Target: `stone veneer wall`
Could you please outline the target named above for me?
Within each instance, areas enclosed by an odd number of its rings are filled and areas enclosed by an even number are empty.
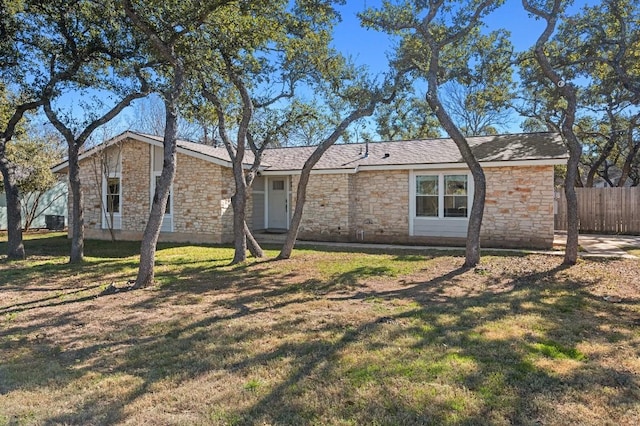
[[[371,241],[396,241],[399,237],[405,241],[409,234],[409,180],[407,171],[366,171],[351,175],[352,190],[351,197],[351,211],[353,234],[356,240]]]
[[[307,200],[299,235],[301,239],[338,240],[405,243],[454,244],[464,245],[464,239],[445,239],[437,237],[409,237],[409,171],[396,171],[368,171],[355,174],[313,174],[309,182]],[[486,246],[548,248],[552,246],[554,229],[553,216],[553,166],[502,167],[485,169],[487,184],[487,195],[482,230],[482,244]],[[294,204],[299,176],[294,176],[293,199]]]
[[[348,240],[352,235],[349,221],[350,215],[350,176],[346,174],[312,174],[307,185],[307,197],[298,236],[303,239],[307,238],[333,240]],[[299,175],[294,175],[293,179],[292,192],[292,215],[297,201],[297,189],[299,181]]]
[[[148,144],[127,140],[122,147],[122,177],[121,181],[122,203],[122,230],[143,233],[148,220],[150,208],[150,194],[149,190],[150,180],[150,168],[151,148]]]
[[[307,189],[307,201],[299,234],[301,239],[332,240],[407,242],[424,243],[422,237],[409,237],[409,171],[368,171],[355,174],[312,174]],[[482,231],[482,244],[488,246],[551,247],[553,239],[553,166],[503,167],[485,169],[487,181],[487,196]],[[179,241],[230,242],[233,238],[233,211],[230,197],[235,191],[232,170],[195,158],[178,154],[178,173],[174,185],[174,233],[162,235],[162,239]],[[146,223],[150,206],[149,186],[150,172],[150,145],[126,140],[122,146],[122,229],[117,237],[123,239],[140,239]],[[101,183],[96,183],[93,159],[85,159],[81,164],[81,173],[86,236],[90,238],[109,238],[108,231],[101,230]],[[292,176],[292,209],[295,204],[299,176]],[[251,196],[248,192],[247,217],[251,218]]]
[[[494,246],[516,246],[549,248],[553,245],[554,223],[554,194],[552,185],[554,173],[553,166],[527,167],[501,167],[485,169],[487,184],[487,191],[481,235],[483,244]]]
[[[200,159],[178,153],[177,166],[177,171],[173,186],[174,202],[173,201],[174,212],[173,216],[175,233],[193,234],[202,236],[207,234],[212,242],[221,242],[221,236],[223,232],[221,207],[222,200],[220,184],[222,178],[223,168]]]
[[[230,170],[187,155],[178,154],[177,163],[177,171],[173,186],[173,208],[174,232],[161,234],[160,239],[165,241],[222,242],[224,234],[232,233],[232,218],[230,199],[232,192],[229,187],[233,188],[233,178]],[[122,143],[122,229],[116,232],[116,238],[126,240],[140,240],[147,222],[151,198],[150,194],[151,146],[145,143],[128,140]],[[81,174],[85,223],[85,233],[87,238],[110,238],[108,231],[101,228],[101,208],[100,204],[102,184],[97,185],[92,158],[81,161]],[[230,226],[230,230],[225,229]]]
[[[94,163],[93,159],[86,159],[80,162],[80,172],[81,188],[83,196],[82,201],[84,216],[85,231],[93,229],[101,229],[101,199],[102,185],[100,167],[100,162]],[[72,207],[73,205],[73,194],[69,187],[68,210],[68,231],[70,237],[73,223]]]
[[[307,200],[299,233],[300,238],[334,240],[394,241],[401,240],[406,241],[408,237],[408,210],[409,206],[408,171],[380,171],[378,172],[362,172],[355,174],[312,174],[307,189]],[[299,176],[294,176],[292,192],[293,203],[295,207],[297,186],[299,181]]]

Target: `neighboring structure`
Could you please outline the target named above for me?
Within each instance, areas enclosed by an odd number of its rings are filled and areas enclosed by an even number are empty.
[[[44,228],[47,226],[46,219],[47,216],[54,216],[58,222],[64,222],[62,225],[66,224],[66,218],[68,210],[67,203],[67,185],[62,181],[57,183],[49,190],[42,194],[38,204],[36,211],[37,216],[31,224],[31,229],[40,228]],[[0,193],[0,230],[7,230],[7,212],[6,197],[4,193]],[[25,217],[24,210],[32,208],[35,197],[33,194],[27,194],[23,199],[27,205],[23,207],[22,218],[24,226]]]
[[[307,191],[308,197],[298,238],[312,240],[444,244],[464,244],[473,194],[473,180],[454,143],[449,138],[424,140],[333,145],[313,169]],[[486,174],[487,192],[481,242],[485,246],[520,247],[552,247],[554,227],[554,165],[566,163],[567,151],[558,134],[535,133],[468,138],[470,143]],[[118,239],[140,239],[148,217],[157,179],[162,169],[162,138],[126,131],[119,136],[84,153],[81,157],[81,177],[83,185],[86,234],[87,238],[110,238],[110,226]],[[177,170],[162,228],[161,239],[166,241],[231,242],[233,233],[231,198],[234,186],[230,160],[225,148],[178,141]],[[271,148],[265,152],[259,177],[255,180],[248,202],[248,216],[254,231],[288,229],[301,168],[314,147]],[[53,171],[64,172],[68,164],[62,162]]]

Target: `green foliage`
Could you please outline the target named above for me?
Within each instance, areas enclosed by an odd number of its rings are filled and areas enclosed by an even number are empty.
[[[43,140],[27,139],[19,139],[7,145],[6,150],[8,159],[15,167],[15,174],[17,185],[21,193],[38,192],[43,192],[51,188],[58,181],[49,168],[62,158],[61,157],[59,150],[49,142]],[[3,189],[1,181],[0,183],[0,189]]]
[[[559,22],[558,29],[545,47],[545,51],[565,82],[570,82],[577,90],[577,112],[574,132],[584,147],[580,165],[584,171],[581,184],[591,186],[599,176],[613,186],[624,184],[627,178],[637,174],[640,141],[638,137],[640,118],[638,107],[640,100],[640,8],[637,2],[626,0],[606,0],[599,4],[584,7],[575,14],[566,16]],[[531,118],[527,126],[535,121],[553,130],[559,130],[567,109],[567,103],[556,86],[546,79],[529,51],[520,55],[522,90],[526,100],[520,112]]]
[[[506,123],[506,111],[513,97],[513,88],[511,56],[513,49],[509,39],[510,34],[503,30],[487,33],[481,31],[479,21],[473,17],[478,7],[480,20],[503,2],[494,2],[490,7],[481,7],[479,2],[461,2],[446,1],[439,5],[422,2],[407,1],[400,4],[385,3],[383,9],[378,10],[370,9],[360,15],[364,26],[387,32],[400,39],[396,52],[395,65],[399,72],[406,73],[419,81],[427,79],[434,48],[438,59],[437,83],[445,88],[442,93],[443,103],[458,126],[467,134],[487,133]]]
[[[375,116],[377,127],[377,131],[383,140],[406,140],[417,139],[441,136],[440,126],[437,120],[433,115],[427,103],[422,99],[415,97],[398,97],[395,101],[387,105],[383,105],[377,109]]]

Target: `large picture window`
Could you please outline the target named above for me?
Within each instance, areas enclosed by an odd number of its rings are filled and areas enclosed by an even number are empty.
[[[415,177],[415,217],[452,218],[468,218],[469,189],[469,177],[465,174],[436,174],[432,175],[419,175]]]

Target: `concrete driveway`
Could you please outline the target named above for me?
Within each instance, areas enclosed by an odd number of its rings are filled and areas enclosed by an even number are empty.
[[[588,255],[603,257],[616,257],[637,259],[637,257],[627,253],[624,249],[630,247],[635,247],[640,248],[640,236],[615,235],[579,234],[579,244]],[[554,242],[554,246],[559,245],[566,245],[566,232],[555,233]]]

